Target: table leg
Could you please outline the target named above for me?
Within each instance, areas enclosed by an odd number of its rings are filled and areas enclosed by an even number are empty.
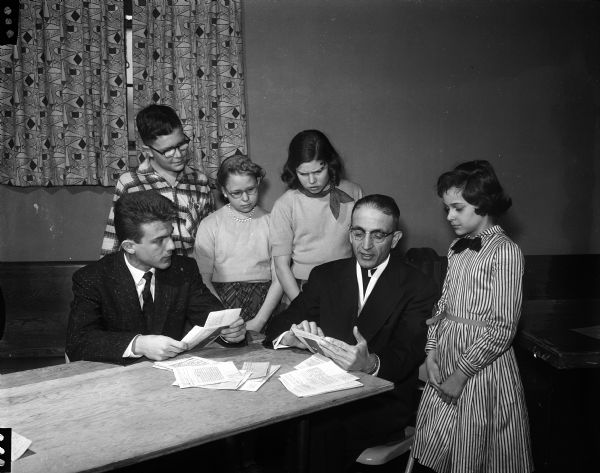
[[[298,421],[297,426],[297,473],[307,473],[309,469],[310,441],[310,425],[308,417],[303,417]]]

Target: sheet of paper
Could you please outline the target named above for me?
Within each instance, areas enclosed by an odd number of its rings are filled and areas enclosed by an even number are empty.
[[[286,389],[291,392],[295,395],[299,397],[309,397],[332,392],[339,391],[361,387],[364,385],[358,381],[353,381],[346,383],[338,385],[320,389],[302,390],[298,388],[295,384],[288,379],[280,379],[280,380]]]
[[[153,363],[153,367],[160,369],[172,371],[175,367],[192,366],[202,366],[215,363],[214,361],[209,359],[194,356],[187,358],[175,360],[162,361],[158,361]]]
[[[239,381],[243,376],[231,361],[202,366],[185,366],[172,369],[177,382],[180,388],[197,387],[229,381]]]
[[[294,335],[306,345],[312,353],[318,353],[324,356],[324,353],[318,341],[322,340],[322,337],[310,333],[296,328],[291,328]]]
[[[299,364],[294,367],[294,369],[301,369],[332,361],[331,359],[317,353],[318,354],[314,354]]]
[[[238,379],[234,379],[226,381],[219,383],[201,386],[200,387],[204,389],[221,390],[238,390],[240,386],[246,382],[250,378],[251,372],[245,372],[242,370],[239,372],[242,373],[242,378]]]
[[[270,362],[244,362],[242,368],[242,369],[251,373],[250,379],[264,378],[267,374],[269,370]]]
[[[204,325],[204,327],[226,327],[230,325],[234,322],[239,318],[241,312],[241,308],[237,308],[233,309],[228,309],[217,311],[210,312]]]
[[[201,348],[205,346],[219,336],[221,329],[227,326],[219,327],[201,327],[196,325],[189,331],[181,341],[187,343],[190,349],[197,347]]]
[[[241,312],[241,308],[236,308],[210,312],[203,327],[196,325],[185,335],[181,341],[187,343],[190,349],[197,347],[202,348],[219,336],[221,330],[224,328],[229,326],[238,319]]]
[[[247,391],[254,392],[259,390],[261,386],[265,384],[277,371],[280,367],[280,365],[270,365],[268,373],[265,377],[258,379],[249,379],[237,388],[242,391]]]
[[[310,367],[292,371],[284,374],[279,377],[280,380],[289,391],[299,397],[306,397],[338,390],[362,386],[357,377],[347,372],[331,361]]]
[[[14,462],[18,459],[25,453],[32,443],[31,440],[23,436],[12,430],[11,438],[12,448],[11,457],[11,461]]]

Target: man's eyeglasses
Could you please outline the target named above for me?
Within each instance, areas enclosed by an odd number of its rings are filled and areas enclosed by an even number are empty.
[[[360,228],[352,227],[349,230],[351,236],[353,240],[358,241],[363,241],[367,234],[370,234],[372,241],[376,244],[380,244],[384,242],[388,236],[393,235],[394,231],[386,233],[381,231],[366,231]]]
[[[179,144],[162,151],[157,149],[150,145],[147,146],[161,155],[168,159],[171,159],[175,157],[177,151],[179,150],[180,153],[186,152],[189,146],[190,140],[184,133],[185,141]]]
[[[234,191],[232,192],[226,189],[228,195],[236,200],[241,198],[245,192],[248,196],[254,195],[258,192],[258,188],[259,187],[255,186],[244,190],[240,190]]]

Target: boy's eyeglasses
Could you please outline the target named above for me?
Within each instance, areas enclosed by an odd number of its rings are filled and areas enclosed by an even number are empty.
[[[349,230],[351,236],[353,240],[358,241],[363,241],[367,234],[370,234],[373,242],[376,244],[380,244],[384,242],[388,236],[393,235],[394,231],[386,233],[381,231],[375,231],[371,232],[369,231],[365,231],[360,228],[351,227]]]
[[[147,146],[161,155],[168,159],[171,159],[175,157],[177,151],[179,150],[180,153],[186,152],[189,146],[190,140],[184,133],[185,141],[179,144],[162,151],[157,149],[150,145]]]
[[[245,192],[248,196],[254,195],[258,192],[258,188],[256,185],[255,187],[251,187],[247,189],[234,191],[232,192],[226,189],[228,195],[236,200],[241,198]]]

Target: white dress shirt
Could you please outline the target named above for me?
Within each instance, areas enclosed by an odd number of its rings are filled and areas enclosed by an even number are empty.
[[[140,305],[140,308],[143,308],[143,297],[142,293],[146,283],[144,276],[146,272],[131,265],[125,253],[124,252],[125,263],[130,272],[136,287],[137,292]],[[134,342],[137,337],[142,334],[138,334],[131,341],[123,354],[123,357],[131,357],[138,358],[143,355],[134,354],[132,348]],[[153,300],[154,299],[156,283],[155,268],[151,268],[149,271],[153,273],[151,281],[150,289]]]

